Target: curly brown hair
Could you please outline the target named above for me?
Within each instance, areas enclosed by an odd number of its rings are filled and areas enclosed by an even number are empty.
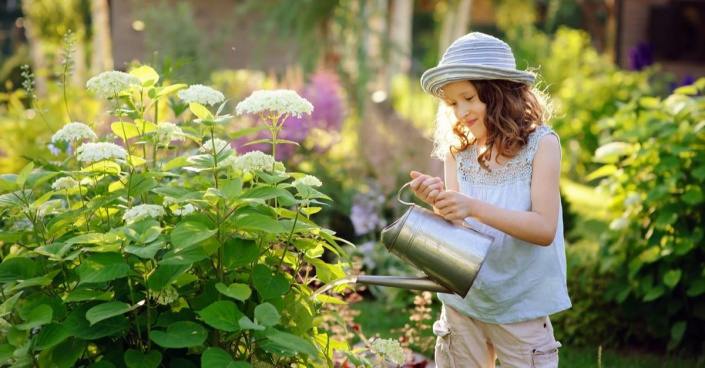
[[[478,80],[472,82],[476,89],[480,100],[486,104],[486,116],[484,121],[487,131],[486,150],[478,156],[478,161],[482,168],[489,170],[488,163],[492,158],[491,154],[494,146],[497,145],[499,155],[494,158],[496,162],[501,155],[510,158],[515,156],[523,146],[527,144],[529,135],[539,126],[544,124],[544,105],[530,85],[526,84],[502,80]],[[459,120],[452,125],[452,132],[459,140],[458,144],[449,146],[452,154],[462,151],[475,142],[475,138],[469,139],[467,129]]]

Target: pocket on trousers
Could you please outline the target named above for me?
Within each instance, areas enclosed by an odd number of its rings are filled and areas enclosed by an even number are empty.
[[[433,326],[433,331],[437,338],[435,349],[435,363],[437,368],[455,368],[451,351],[451,331],[446,322],[442,320],[437,320]]]
[[[558,348],[562,346],[560,343],[561,342],[553,341],[544,345],[534,348],[531,352],[533,368],[554,368],[558,367]]]

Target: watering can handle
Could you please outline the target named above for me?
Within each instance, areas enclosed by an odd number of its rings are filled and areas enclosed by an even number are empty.
[[[397,200],[401,203],[410,206],[416,205],[413,203],[407,202],[401,199],[401,193],[404,188],[410,186],[411,182],[406,182],[399,190],[397,196]],[[457,220],[459,221],[453,221],[454,224],[467,228],[476,232],[480,232],[480,231],[465,221],[461,220]]]
[[[410,206],[414,205],[414,203],[407,202],[401,199],[401,193],[404,188],[410,186],[411,182],[407,182],[400,188],[397,195],[397,200],[401,203]]]

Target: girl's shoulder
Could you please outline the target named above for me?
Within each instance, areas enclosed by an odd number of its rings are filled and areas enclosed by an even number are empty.
[[[527,143],[502,167],[489,171],[482,168],[478,162],[477,152],[475,144],[471,145],[466,149],[458,153],[456,157],[458,176],[459,181],[467,182],[473,185],[486,186],[498,186],[522,180],[530,180],[533,171],[532,164],[540,142],[542,138],[550,134],[557,135],[550,126],[544,125],[540,125],[529,135]]]

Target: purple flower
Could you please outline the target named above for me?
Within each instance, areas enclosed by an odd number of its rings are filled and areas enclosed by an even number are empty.
[[[633,70],[639,71],[653,64],[654,64],[653,53],[653,46],[649,43],[640,43],[635,47],[629,50],[630,65]]]

